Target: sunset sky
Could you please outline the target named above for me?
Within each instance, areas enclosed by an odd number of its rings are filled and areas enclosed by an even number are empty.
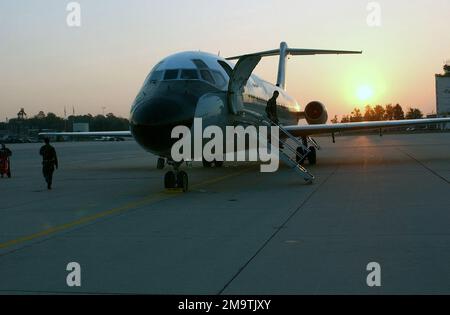
[[[288,65],[287,90],[302,106],[312,100],[320,100],[327,105],[331,117],[349,113],[356,106],[363,108],[366,103],[377,104],[399,103],[406,107],[418,107],[426,113],[434,112],[436,106],[434,73],[441,73],[444,61],[450,58],[450,0],[391,0],[377,1],[381,6],[381,27],[370,27],[367,22],[369,0],[314,1],[292,0],[221,0],[80,0],[82,24],[80,28],[69,28],[66,23],[66,6],[69,1],[55,0],[17,0],[0,2],[0,121],[14,117],[22,106],[30,116],[41,110],[63,116],[65,106],[70,114],[74,106],[77,114],[92,113],[112,112],[123,117],[128,117],[129,108],[142,83],[152,66],[167,55],[183,50],[199,50],[228,56],[276,48],[285,40],[290,47],[363,50],[364,55],[291,57]],[[271,82],[276,80],[277,58],[271,57],[262,61],[256,70],[257,74]]]

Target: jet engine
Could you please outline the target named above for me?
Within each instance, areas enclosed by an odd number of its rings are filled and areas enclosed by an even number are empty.
[[[313,125],[321,124],[325,124],[328,120],[328,115],[326,107],[320,102],[316,101],[312,101],[305,107],[304,116],[308,124]]]

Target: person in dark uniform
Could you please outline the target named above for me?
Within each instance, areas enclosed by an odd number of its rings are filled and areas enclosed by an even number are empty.
[[[0,168],[1,178],[3,178],[5,174],[10,178],[11,176],[11,171],[10,158],[12,154],[11,150],[6,147],[2,142],[0,152]]]
[[[278,91],[274,91],[272,98],[269,99],[267,103],[266,109],[266,113],[268,117],[274,124],[278,125],[279,123],[277,112],[277,98],[279,97],[279,93]]]
[[[40,152],[41,157],[42,156],[43,160],[42,165],[43,163],[43,175],[47,183],[47,186],[50,191],[52,188],[53,173],[55,170],[55,168],[58,169],[58,161],[56,151],[54,147],[50,145],[50,141],[48,137],[43,140],[45,141],[45,145],[41,147]]]
[[[278,99],[280,93],[278,91],[274,91],[272,98],[269,99],[267,103],[266,110],[267,117],[270,119],[270,122],[272,126],[276,126],[280,125],[277,112],[277,97]],[[279,144],[279,148],[282,149],[284,148],[284,145],[280,138]],[[269,130],[268,137],[268,143],[271,143],[271,137],[270,132]]]

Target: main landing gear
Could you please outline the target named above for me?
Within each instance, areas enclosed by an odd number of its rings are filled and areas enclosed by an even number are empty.
[[[303,165],[306,159],[309,163],[311,165],[316,165],[317,163],[317,151],[316,147],[313,146],[308,147],[308,143],[308,139],[306,138],[302,138],[302,141],[304,145],[304,147],[302,147],[301,146],[297,148],[297,152],[298,154],[296,158],[298,164]],[[307,146],[309,151],[308,155],[304,148],[305,146],[305,149]],[[298,157],[303,155],[303,158]]]
[[[173,166],[174,170],[172,171],[168,171],[165,175],[164,180],[164,184],[166,189],[182,189],[183,193],[188,191],[188,176],[186,172],[184,171],[180,171],[179,168],[182,163],[177,163],[173,161],[169,161],[166,163],[172,166]]]

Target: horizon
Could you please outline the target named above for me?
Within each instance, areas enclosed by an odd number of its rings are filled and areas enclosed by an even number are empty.
[[[36,113],[27,113],[27,110],[24,108],[20,108],[19,112],[23,109],[26,115],[27,119],[40,119],[38,116],[42,113],[47,117],[50,113],[61,119],[68,120],[72,117],[76,117],[77,118],[85,116],[90,116],[94,118],[98,116],[102,116],[106,118],[111,114],[116,118],[125,119],[129,120],[129,117],[123,116],[117,114],[112,112],[98,113],[93,114],[89,112],[81,113],[75,113],[63,115],[59,115],[58,113],[50,112],[40,111]],[[391,104],[368,104],[361,107],[355,107],[349,112],[341,115],[334,115],[329,117],[329,122],[336,116],[337,116],[339,121],[345,118],[351,118],[354,110],[358,108],[363,115],[368,107],[371,109],[375,109],[376,106],[382,106],[384,110],[388,106],[393,106],[400,105],[405,114],[411,109],[419,109],[421,108],[406,107],[401,104],[389,103]],[[13,117],[8,117],[8,121],[0,121],[0,123],[9,123],[10,120],[18,120],[18,113]],[[422,112],[424,117],[429,114]]]
[[[368,104],[374,105],[400,104],[404,108],[419,108],[425,115],[432,114],[436,107],[435,86],[435,74],[441,73],[445,60],[450,59],[450,37],[446,32],[447,25],[446,12],[450,12],[450,1],[436,0],[432,5],[424,0],[377,1],[381,9],[379,26],[369,25],[368,20],[373,11],[368,9],[369,1],[348,0],[337,3],[323,0],[312,3],[305,1],[249,1],[242,3],[235,1],[222,2],[201,0],[193,1],[168,1],[160,2],[137,0],[130,3],[126,1],[77,1],[81,6],[81,27],[68,27],[66,6],[69,2],[52,0],[44,3],[23,1],[0,4],[1,36],[5,43],[1,48],[0,121],[14,118],[22,106],[30,116],[42,111],[64,116],[64,108],[94,115],[110,112],[127,119],[131,104],[151,68],[163,58],[179,51],[198,50],[229,56],[276,48],[285,40],[290,47],[363,50],[362,56],[317,56],[291,57],[288,64],[287,79],[287,90],[303,107],[311,100],[320,100],[328,107],[330,117],[347,115],[355,108],[363,109]],[[278,58],[272,57],[262,60],[254,72],[268,82],[275,82]]]

